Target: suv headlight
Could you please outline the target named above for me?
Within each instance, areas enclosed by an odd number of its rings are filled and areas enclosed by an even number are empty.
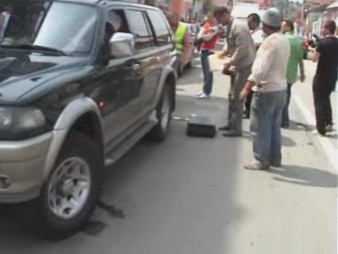
[[[42,131],[46,125],[46,120],[43,114],[39,109],[32,107],[0,107],[0,140],[13,140],[27,138],[31,137],[38,132]]]

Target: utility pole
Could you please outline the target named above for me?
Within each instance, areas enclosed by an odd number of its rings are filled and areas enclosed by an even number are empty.
[[[301,16],[302,26],[302,34],[305,35],[307,16],[307,5],[306,0],[303,0],[302,9],[302,14],[301,12],[302,18]]]
[[[289,0],[286,0],[285,3],[283,17],[284,15],[284,19],[287,18],[288,18],[288,14],[289,4]]]

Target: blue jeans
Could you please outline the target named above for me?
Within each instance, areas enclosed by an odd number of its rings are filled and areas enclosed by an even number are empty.
[[[213,74],[210,70],[210,68],[208,56],[212,55],[213,53],[213,52],[205,50],[202,50],[201,53],[201,59],[203,75],[204,78],[203,91],[205,94],[210,95],[212,91],[213,81]]]
[[[253,135],[253,148],[255,159],[265,166],[276,165],[280,164],[282,159],[281,148],[282,144],[281,135],[281,124],[283,111],[286,101],[287,94],[285,90],[283,91],[260,93],[254,93],[251,108],[251,131]]]
[[[282,120],[282,124],[283,128],[284,126],[286,127],[288,126],[290,121],[289,118],[289,108],[291,96],[291,90],[292,84],[288,84],[287,87],[287,97],[285,106],[283,112]]]

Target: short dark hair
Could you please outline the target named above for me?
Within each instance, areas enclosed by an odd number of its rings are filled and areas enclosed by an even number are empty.
[[[281,26],[277,27],[275,27],[268,25],[267,24],[263,22],[263,26],[267,27],[268,29],[274,32],[277,32],[281,30]]]
[[[336,23],[332,20],[328,20],[330,21],[326,21],[324,25],[324,27],[328,29],[331,34],[335,34],[336,30]]]
[[[215,17],[215,15],[231,14],[231,11],[228,7],[224,6],[220,6],[215,8],[213,13]]]
[[[250,19],[250,18],[259,25],[261,21],[260,17],[257,13],[253,13],[251,14],[246,18],[249,19]]]
[[[289,19],[285,19],[283,22],[285,22],[288,27],[289,27],[292,32],[294,31],[294,26],[293,22]]]

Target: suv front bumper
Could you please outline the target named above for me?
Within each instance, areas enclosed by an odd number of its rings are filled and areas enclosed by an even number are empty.
[[[36,198],[39,194],[44,181],[44,170],[46,158],[53,135],[51,132],[37,137],[22,141],[0,141],[0,203],[12,203],[21,202]]]

